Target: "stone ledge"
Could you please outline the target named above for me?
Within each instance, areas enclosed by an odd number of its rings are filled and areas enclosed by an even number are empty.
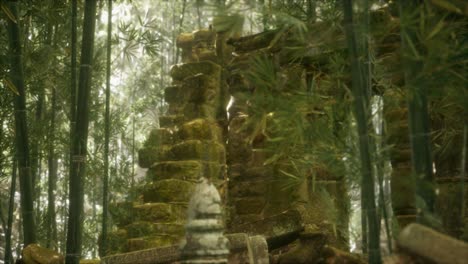
[[[193,192],[196,183],[181,180],[177,179],[166,179],[147,183],[143,188],[143,200],[145,203],[158,202],[188,202]]]
[[[147,179],[154,181],[166,179],[176,179],[190,181],[194,182],[201,178],[202,176],[208,178],[215,179],[219,177],[224,169],[224,165],[221,165],[217,162],[207,162],[199,160],[185,160],[181,161],[167,161],[155,163],[152,167],[150,167],[147,173]]]
[[[158,223],[159,222],[169,222],[176,221],[182,219],[186,219],[186,215],[187,205],[183,203],[145,203],[147,204],[138,205],[134,206],[134,216],[136,221],[146,221]]]

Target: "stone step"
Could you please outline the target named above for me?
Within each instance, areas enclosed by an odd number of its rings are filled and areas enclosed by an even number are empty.
[[[185,232],[185,228],[183,224],[179,223],[156,223],[145,221],[137,221],[125,227],[127,231],[127,238],[135,238],[148,236],[152,236],[157,234],[164,235],[169,235],[182,237]]]
[[[187,77],[199,74],[212,75],[219,77],[221,72],[221,67],[215,63],[207,61],[201,62],[196,62],[181,64],[174,65],[170,70],[170,74],[173,79],[178,81],[186,79]]]
[[[171,127],[181,125],[187,119],[182,115],[166,115],[159,117],[159,121],[160,127]]]
[[[178,179],[165,179],[163,180],[153,181],[146,184],[143,188],[142,192],[143,196],[143,200],[145,203],[164,202],[187,202],[189,201],[195,187],[195,183]]]
[[[189,102],[196,102],[201,103],[209,101],[218,96],[218,92],[220,85],[220,81],[219,76],[213,75],[197,74],[199,75],[189,76],[182,81],[179,85],[174,85],[170,86],[165,89],[165,99],[168,103],[173,104],[179,104]]]
[[[109,232],[107,235],[107,247],[106,251],[103,255],[111,255],[120,253],[126,251],[126,245],[128,237],[127,231],[124,229],[117,229],[119,230]]]
[[[176,160],[198,160],[218,162],[221,164],[225,164],[226,160],[225,154],[225,150],[223,145],[217,142],[213,141],[189,140],[177,144],[172,147],[170,151],[171,157],[166,158],[166,161],[171,159]]]
[[[176,137],[176,133],[173,129],[167,128],[158,128],[151,130],[151,131],[144,144],[144,147],[158,147],[162,145],[168,145],[173,144]]]
[[[166,145],[161,145],[159,146],[155,146],[145,147],[141,148],[138,152],[138,163],[140,167],[145,168],[149,168],[155,163],[161,160],[171,160],[170,146]]]
[[[231,197],[256,197],[260,196],[260,197],[265,195],[267,191],[268,182],[267,182],[263,180],[258,180],[254,181],[251,181],[237,182],[234,184],[230,184],[229,187],[229,193]]]
[[[183,140],[190,140],[194,139],[218,141],[219,142],[223,140],[222,136],[222,132],[220,126],[215,122],[211,120],[204,119],[196,119],[185,123],[179,128],[178,137]]]
[[[171,222],[182,221],[186,219],[187,215],[186,211],[187,209],[187,203],[146,203],[141,205],[137,205],[133,207],[134,219],[137,221],[147,221],[157,223]]]
[[[233,202],[235,209],[236,214],[240,215],[251,214],[261,214],[263,211],[266,204],[265,198],[261,197],[256,197],[254,198],[242,198],[234,199]]]
[[[147,172],[147,178],[152,181],[167,179],[175,179],[191,181],[195,181],[201,178],[201,176],[212,179],[220,177],[223,173],[225,166],[220,164],[217,162],[207,162],[199,160],[186,160],[182,161],[168,161],[155,163]]]
[[[120,202],[116,203],[110,203],[109,206],[109,212],[112,218],[113,223],[117,225],[119,227],[123,227],[131,223],[132,221],[132,216],[131,212],[135,204],[136,203],[130,202]]]
[[[129,252],[141,250],[152,248],[156,248],[168,246],[180,243],[181,239],[182,238],[178,236],[166,235],[158,235],[156,236],[151,236],[136,238],[128,239],[127,242],[126,248],[126,252]]]

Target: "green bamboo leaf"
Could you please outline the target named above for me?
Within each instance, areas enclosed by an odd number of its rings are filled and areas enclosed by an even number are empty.
[[[18,96],[20,96],[20,95],[15,85],[8,79],[4,79],[4,85],[9,88],[12,92]]]
[[[445,17],[443,17],[437,24],[429,35],[428,34],[427,40],[432,39],[435,35],[439,33],[444,25],[444,23]]]
[[[450,2],[449,1],[441,0],[431,0],[433,4],[437,5],[450,11],[451,11],[462,14],[462,10]]]
[[[414,45],[413,41],[412,41],[411,37],[410,37],[405,33],[404,32],[403,36],[406,40],[406,41],[410,48],[416,59],[420,59],[420,57],[421,57],[419,53]]]
[[[285,175],[286,176],[292,178],[296,180],[297,180],[301,179],[297,176],[292,174],[280,169],[279,171]]]
[[[16,24],[17,22],[16,18],[15,17],[11,12],[7,6],[3,3],[0,3],[0,6],[2,10],[7,16],[10,20]]]

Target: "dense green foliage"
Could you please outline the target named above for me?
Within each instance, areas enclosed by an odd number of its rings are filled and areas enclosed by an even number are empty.
[[[305,63],[315,70],[307,73],[307,83],[293,83],[279,72],[278,59],[266,54],[259,54],[248,61],[254,70],[247,73],[248,81],[256,85],[250,96],[251,106],[246,111],[249,117],[244,129],[252,132],[247,140],[260,151],[266,151],[270,156],[264,165],[274,164],[284,188],[295,192],[306,179],[316,180],[324,170],[347,182],[354,212],[362,209],[356,203],[364,203],[363,230],[354,223],[350,236],[357,232],[358,245],[362,236],[364,252],[368,246],[373,259],[378,259],[378,237],[381,217],[397,225],[390,212],[390,162],[400,146],[397,136],[410,137],[414,171],[401,184],[408,188],[391,190],[400,199],[392,201],[394,207],[418,210],[419,217],[433,226],[440,226],[435,199],[436,179],[463,176],[467,171],[468,81],[468,18],[463,1],[420,1],[399,11],[396,1],[275,0],[263,1],[188,0],[170,1],[114,1],[110,15],[106,1],[98,1],[95,13],[94,51],[82,41],[86,19],[83,15],[87,1],[0,1],[0,47],[9,47],[0,50],[0,213],[3,233],[12,236],[11,244],[4,245],[17,257],[24,244],[36,242],[64,253],[68,231],[82,237],[70,254],[80,254],[88,259],[97,257],[101,230],[112,230],[112,219],[103,222],[105,204],[138,199],[137,187],[145,172],[136,165],[136,154],[151,129],[158,126],[158,119],[167,109],[163,94],[164,88],[170,85],[170,66],[181,61],[181,55],[175,44],[179,33],[212,27],[233,37],[266,31],[275,34],[273,44],[280,44],[284,35],[289,37],[287,60],[296,63],[303,57],[313,58]],[[88,102],[76,108],[80,95],[72,92],[85,80],[77,77],[79,63],[92,64],[92,75],[88,79]],[[409,108],[409,127],[403,121],[396,126],[383,118],[383,108]],[[464,212],[466,198],[465,187],[460,185],[455,207]],[[86,156],[86,172],[78,175],[72,164],[78,160],[76,156]],[[15,191],[11,176],[15,171],[17,163],[20,188]],[[356,16],[353,25],[344,23],[345,10]],[[327,216],[334,225],[340,221],[338,212]],[[465,216],[462,212],[457,223],[461,235]],[[83,127],[89,120],[89,131],[75,132],[74,127]],[[263,146],[255,146],[259,136],[266,140]],[[70,205],[78,211],[68,220]],[[89,52],[89,62],[78,59]],[[8,200],[17,201],[15,208],[9,207]],[[77,4],[76,22],[72,4]],[[112,25],[112,35],[108,36],[108,27]],[[77,207],[70,197],[77,197]],[[327,202],[333,199],[325,192]],[[348,40],[355,33],[357,40]],[[400,127],[408,129],[398,134]],[[359,195],[366,190],[368,195]]]

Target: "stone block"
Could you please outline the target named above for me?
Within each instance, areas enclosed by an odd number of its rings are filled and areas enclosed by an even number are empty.
[[[220,126],[216,122],[205,119],[196,119],[182,125],[179,130],[178,137],[183,140],[190,140],[194,139],[203,140],[222,141],[222,132]]]
[[[159,121],[160,127],[170,127],[177,126],[183,123],[186,119],[183,115],[165,115],[159,117]]]
[[[234,202],[237,214],[259,214],[263,211],[265,204],[265,200],[266,199],[258,197],[260,198],[244,198],[236,199]]]
[[[133,202],[119,202],[117,203],[111,203],[109,206],[109,212],[111,216],[113,221],[118,227],[122,227],[127,225],[132,222],[132,211],[134,204]]]
[[[225,164],[225,150],[223,145],[217,142],[211,141],[192,140],[188,140],[175,145],[171,149],[171,155],[174,160],[197,160],[218,162],[221,164]]]
[[[128,236],[127,235],[127,231],[123,229],[120,229],[116,231],[109,232],[107,236],[107,251],[105,252],[105,256],[119,253],[126,251],[126,244]]]
[[[468,257],[468,243],[456,239],[419,224],[413,223],[404,228],[399,234],[397,239],[398,247],[407,253],[421,257],[427,261],[427,263],[447,263],[460,264],[467,263]]]
[[[229,188],[229,192],[231,197],[245,197],[243,198],[250,197],[261,196],[265,195],[265,194],[267,190],[267,182],[260,180],[256,180],[258,181],[252,181],[236,182],[232,184],[230,184]]]
[[[295,240],[304,229],[302,222],[302,215],[296,210],[289,210],[285,212],[253,222],[250,222],[246,224],[233,226],[230,231],[236,233],[260,234],[264,236],[267,240],[268,245],[271,250],[279,247]]]
[[[129,239],[127,242],[127,251],[129,252],[143,250],[151,248],[156,248],[169,246],[175,244],[177,244],[181,238],[177,236],[165,235],[155,235],[157,236],[152,236],[137,238]]]
[[[186,210],[187,206],[186,204],[162,203],[145,203],[147,204],[138,205],[134,207],[135,220],[139,221],[160,222],[170,222],[175,221],[186,218]]]
[[[170,178],[191,181],[195,181],[202,177],[211,178],[218,178],[221,174],[225,167],[217,162],[206,162],[195,160],[184,160],[182,161],[171,161],[159,162],[155,164],[148,170],[147,175],[147,179],[155,181],[155,180],[170,179]]]
[[[169,151],[169,147],[164,145],[160,145],[162,146],[150,147],[145,147],[139,150],[138,152],[138,156],[139,166],[143,168],[148,168],[158,161],[163,160],[168,160],[172,159],[171,152]]]
[[[145,203],[158,202],[188,202],[193,191],[195,184],[191,182],[177,179],[166,179],[148,183],[144,188],[143,193],[143,200]]]
[[[221,67],[213,62],[207,61],[201,62],[195,62],[175,65],[171,67],[170,73],[171,77],[175,80],[182,80],[188,77],[198,74],[215,75],[219,75],[221,71]]]
[[[153,232],[160,234],[165,234],[170,235],[183,237],[185,233],[185,227],[183,224],[177,223],[154,223],[153,222],[152,227]]]
[[[215,105],[204,104],[192,103],[188,103],[183,106],[181,110],[181,113],[189,120],[200,118],[204,118],[212,120],[216,120],[216,118],[217,110],[216,112],[217,106]]]
[[[122,264],[132,264],[136,263],[143,264],[162,264],[173,263],[180,260],[180,254],[179,245],[173,245],[165,247],[154,248],[143,250],[122,254],[115,255],[102,258],[102,264],[113,264],[117,263]]]
[[[171,129],[167,128],[159,128],[151,130],[151,131],[144,144],[145,147],[153,147],[157,148],[163,145],[173,144],[174,142],[174,133]]]
[[[128,238],[136,238],[146,236],[153,233],[153,224],[152,222],[144,221],[135,221],[124,228],[127,230]]]
[[[174,85],[166,88],[164,92],[164,98],[166,102],[170,104],[174,103],[185,102],[187,99],[187,94],[182,87],[183,86],[178,85]]]

